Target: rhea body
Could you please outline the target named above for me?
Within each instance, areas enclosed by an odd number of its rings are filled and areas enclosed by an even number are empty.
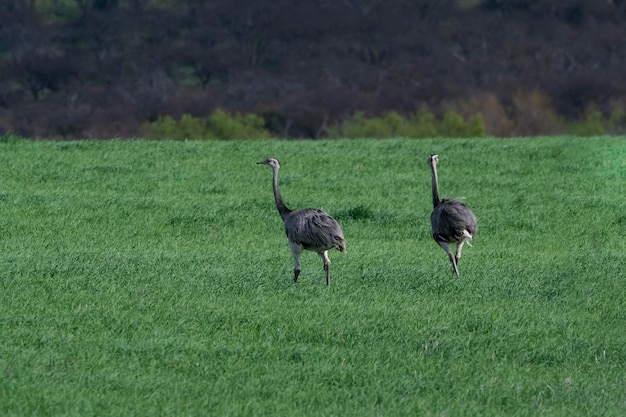
[[[471,209],[457,199],[440,199],[438,186],[437,165],[439,161],[439,155],[430,155],[429,162],[432,173],[432,188],[433,210],[430,217],[432,229],[432,236],[437,243],[447,254],[452,265],[454,274],[459,275],[458,265],[461,255],[462,248],[466,242],[471,246],[471,241],[478,229],[477,220]],[[456,253],[453,254],[450,245],[456,243]]]
[[[304,250],[314,251],[322,258],[327,286],[330,286],[330,260],[328,256],[328,250],[335,248],[341,252],[346,252],[346,242],[341,228],[336,220],[323,210],[315,208],[308,208],[300,210],[291,210],[285,205],[279,189],[278,172],[280,168],[280,162],[273,157],[257,163],[270,166],[273,171],[273,189],[276,206],[285,226],[285,230],[294,260],[294,283],[297,282],[301,269],[301,255]]]

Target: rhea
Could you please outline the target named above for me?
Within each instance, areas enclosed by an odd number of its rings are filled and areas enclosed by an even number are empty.
[[[273,171],[273,189],[276,206],[283,221],[290,248],[294,259],[294,280],[296,284],[301,270],[301,255],[304,249],[315,252],[322,258],[326,281],[326,285],[330,286],[330,260],[327,253],[330,249],[335,248],[341,252],[346,252],[346,242],[341,228],[336,220],[323,210],[315,208],[308,208],[300,210],[290,210],[283,201],[279,188],[278,172],[280,168],[280,162],[273,157],[256,163],[270,166]]]
[[[471,241],[478,229],[477,220],[471,209],[457,199],[440,199],[439,196],[437,170],[437,165],[439,161],[439,156],[435,154],[430,156],[429,163],[432,173],[432,188],[433,210],[430,217],[432,229],[432,236],[437,243],[447,254],[452,265],[454,274],[459,275],[458,265],[461,255],[461,250],[466,242],[471,247]],[[451,244],[456,244],[456,253],[453,254],[450,247]]]

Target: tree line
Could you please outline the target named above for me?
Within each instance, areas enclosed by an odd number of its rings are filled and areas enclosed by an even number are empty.
[[[626,106],[626,0],[611,0],[320,0],[316,2],[296,0],[4,0],[0,9],[0,133],[10,131],[23,136],[45,138],[101,138],[138,136],[144,126],[166,117],[208,117],[217,110],[258,116],[272,136],[294,138],[322,138],[359,114],[374,118],[393,112],[408,116],[426,107],[441,119],[452,110],[469,120],[479,114],[489,135],[508,136],[558,133],[591,114],[611,121],[615,132],[625,129],[619,118]]]

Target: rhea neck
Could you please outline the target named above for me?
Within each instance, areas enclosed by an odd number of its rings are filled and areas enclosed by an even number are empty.
[[[279,167],[272,167],[273,171],[273,189],[275,201],[278,210],[281,217],[284,219],[286,215],[293,211],[287,207],[284,202],[280,193],[278,179],[278,173]]]
[[[436,164],[435,162],[431,162],[432,180],[432,193],[433,207],[436,207],[435,208],[439,205],[441,201],[439,197],[438,188],[438,182]]]

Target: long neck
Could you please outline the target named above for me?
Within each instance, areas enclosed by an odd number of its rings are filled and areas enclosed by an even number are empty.
[[[437,207],[440,203],[440,200],[438,190],[438,180],[437,175],[436,164],[432,163],[434,164],[431,164],[432,176],[432,191],[433,207]]]
[[[284,218],[286,214],[290,213],[291,211],[284,203],[282,197],[280,193],[278,181],[278,168],[273,168],[273,188],[274,196],[277,208],[281,217]]]

